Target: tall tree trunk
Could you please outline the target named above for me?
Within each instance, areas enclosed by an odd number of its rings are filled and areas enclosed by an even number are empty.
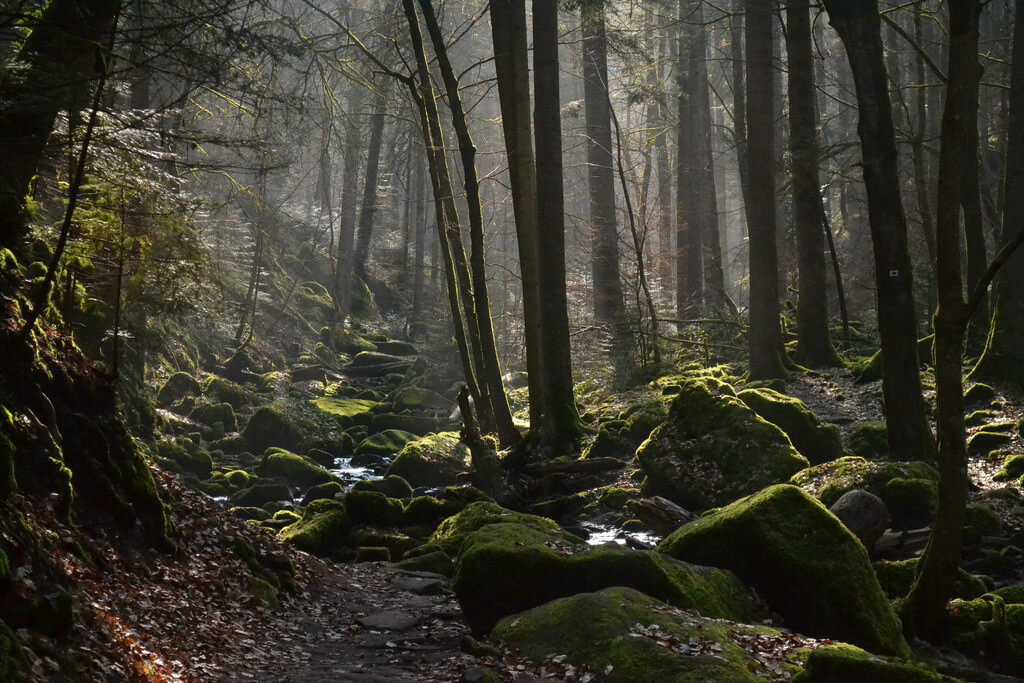
[[[934,267],[936,257],[935,228],[929,195],[930,177],[926,155],[925,142],[929,137],[929,120],[927,108],[928,94],[924,55],[917,51],[914,62],[915,81],[919,86],[915,93],[916,130],[911,145],[914,166],[915,186],[921,227],[928,255],[928,269],[925,275],[928,285],[928,311],[934,311],[937,305],[937,298]],[[923,10],[920,3],[914,6],[914,19],[915,39],[920,47],[923,43]],[[930,87],[939,87],[934,84]]]
[[[422,319],[423,313],[425,289],[426,285],[424,267],[425,256],[426,226],[427,219],[423,160],[417,156],[413,162],[415,166],[414,181],[414,223],[413,227],[414,235],[413,277],[412,281],[413,293],[413,302],[411,316],[410,335],[414,338],[419,338],[422,332],[423,323]]]
[[[827,367],[841,365],[841,361],[831,343],[829,336],[824,235],[819,177],[812,43],[809,8],[805,0],[786,0],[789,108],[794,214],[797,241],[799,280],[799,294],[797,312],[798,361],[810,367]]]
[[[749,203],[749,187],[747,157],[747,129],[744,45],[744,10],[746,0],[733,0],[732,13],[730,21],[730,38],[732,74],[733,106],[733,133],[741,191],[744,207]]]
[[[84,81],[102,78],[104,60],[97,55],[98,46],[102,45],[122,4],[120,0],[96,0],[89,2],[74,0],[52,0],[38,17],[14,60],[18,67],[7,65],[0,77],[0,137],[5,143],[0,158],[0,246],[17,250],[26,231],[26,197],[31,193],[31,184],[58,114],[63,109],[70,108],[72,90],[83,92]]]
[[[495,427],[503,445],[512,445],[521,438],[513,421],[503,384],[492,325],[486,275],[483,220],[477,171],[475,166],[476,148],[471,137],[461,98],[458,79],[448,57],[447,49],[430,0],[419,0],[445,86],[461,157],[470,226],[471,251],[470,260],[474,307],[481,345],[482,367],[478,368],[481,383],[486,383]]]
[[[367,164],[364,179],[364,188],[356,234],[354,259],[355,271],[361,278],[366,279],[367,275],[365,266],[368,256],[374,220],[378,203],[377,190],[380,154],[385,123],[386,105],[381,99],[376,105],[370,120],[370,134],[367,152]]]
[[[979,160],[978,109],[981,67],[975,59],[976,74],[966,86],[970,89],[969,97],[973,97],[975,105],[965,114],[968,118],[964,125],[968,136],[963,180],[964,186],[961,198],[966,249],[967,272],[966,287],[970,292],[984,275],[988,264],[979,175]],[[967,329],[966,350],[975,356],[983,351],[989,318],[988,296],[971,318]]]
[[[545,294],[539,301],[540,322],[543,332],[543,422],[540,436],[542,443],[558,454],[583,433],[575,401],[572,372],[566,283],[562,139],[560,112],[558,40],[558,11],[556,2],[535,2],[533,8],[534,67],[534,135],[536,151],[537,257],[538,289]]]
[[[530,118],[530,97],[525,0],[492,0],[490,6],[492,37],[503,130],[508,160],[511,190],[519,257],[522,288],[531,431],[539,429],[543,419],[544,395],[543,339],[540,310],[541,294],[539,289],[538,246],[537,190]]]
[[[946,99],[942,122],[937,207],[937,262],[939,306],[935,316],[936,419],[938,430],[937,462],[940,476],[938,506],[929,541],[919,565],[917,577],[905,604],[905,628],[910,634],[937,640],[945,633],[946,603],[952,596],[960,561],[968,489],[966,435],[962,386],[963,340],[970,312],[962,294],[960,235],[960,211],[968,185],[964,180],[970,173],[971,156],[976,157],[976,135],[977,83],[980,73],[978,62],[978,23],[981,5],[979,0],[949,0],[950,38]]]
[[[971,378],[1009,382],[1024,390],[1024,306],[1020,306],[1020,296],[1024,289],[1024,251],[1017,250],[1006,263],[996,283],[994,309],[985,349],[981,359],[971,373]],[[1000,242],[1004,246],[1024,224],[1024,1],[1016,0],[1013,42],[1013,55],[1007,131],[1006,164],[1004,181],[1002,223]]]
[[[934,441],[927,421],[919,371],[911,263],[908,250],[906,221],[900,193],[894,130],[880,35],[880,22],[876,0],[824,0],[831,22],[844,43],[853,74],[859,110],[858,129],[862,149],[864,174],[874,255],[879,329],[883,356],[883,398],[890,452],[907,459],[930,461],[934,459]]]
[[[353,273],[355,265],[355,241],[357,210],[357,191],[358,187],[360,135],[355,118],[361,106],[357,86],[351,85],[348,94],[348,111],[345,122],[345,141],[342,161],[343,175],[341,192],[336,260],[336,275],[333,291],[335,313],[332,319],[332,326],[343,325],[351,310],[352,296],[356,284],[353,280]]]
[[[747,57],[746,96],[749,108],[747,145],[748,189],[749,200],[745,207],[749,234],[750,292],[750,375],[752,379],[767,379],[785,376],[777,287],[776,218],[775,204],[773,91],[775,82],[772,70],[773,37],[772,28],[772,0],[746,0],[745,40]]]
[[[659,42],[658,61],[656,65],[656,82],[661,91],[662,96],[656,107],[657,119],[651,124],[656,130],[656,136],[654,140],[656,166],[658,181],[658,194],[657,198],[658,210],[658,271],[661,287],[665,296],[669,297],[672,286],[672,195],[673,179],[669,159],[667,94],[663,85],[663,61],[665,56],[667,40],[663,35]]]
[[[687,0],[679,5],[679,63],[677,72],[678,90],[677,220],[678,259],[677,264],[677,317],[681,320],[699,318],[702,311],[704,295],[704,234],[707,205],[705,199],[704,140],[703,119],[701,108],[702,99],[699,90],[707,86],[706,77],[702,78],[704,54],[704,30],[700,0]]]
[[[612,153],[611,122],[607,69],[605,17],[605,0],[582,0],[581,7],[583,42],[583,68],[590,217],[592,232],[592,264],[595,320],[602,324],[614,324],[621,321],[623,310],[615,195],[614,162]]]

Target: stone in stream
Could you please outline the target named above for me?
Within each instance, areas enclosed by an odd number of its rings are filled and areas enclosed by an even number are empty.
[[[359,619],[358,622],[363,626],[371,629],[397,631],[406,631],[415,627],[419,622],[419,617],[399,610],[381,610],[383,611],[372,613]]]
[[[399,575],[394,578],[391,583],[395,589],[404,591],[418,595],[437,595],[445,591],[448,585],[448,581],[440,576],[431,577],[404,575]]]
[[[889,526],[890,518],[888,508],[882,499],[862,489],[855,489],[846,493],[831,506],[830,510],[861,542],[869,552],[880,537]]]

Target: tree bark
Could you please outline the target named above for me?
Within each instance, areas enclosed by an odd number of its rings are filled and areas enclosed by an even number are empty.
[[[701,0],[687,0],[679,5],[679,62],[677,74],[678,90],[677,219],[677,241],[678,247],[676,300],[678,319],[692,319],[701,317],[704,297],[704,236],[707,209],[704,167],[704,137],[711,131],[703,129],[702,100],[700,89],[708,87],[703,67],[704,51],[704,31],[702,19]]]
[[[811,367],[834,367],[842,364],[829,338],[824,235],[819,177],[812,42],[809,8],[805,0],[786,0],[789,110],[794,214],[798,252],[799,294],[797,312],[798,362]]]
[[[355,241],[354,270],[364,280],[367,276],[365,267],[368,256],[374,221],[378,203],[377,191],[380,155],[385,124],[386,106],[382,100],[376,104],[370,120],[370,134],[367,151],[367,164],[364,179],[364,188]]]
[[[749,107],[747,153],[749,196],[746,213],[749,236],[750,290],[750,375],[752,379],[767,379],[785,376],[777,288],[778,268],[777,263],[774,158],[774,126],[773,103],[774,77],[772,71],[773,36],[772,29],[772,0],[746,0],[745,40],[747,57],[746,98]]]
[[[934,459],[934,441],[927,420],[919,373],[911,262],[908,250],[906,221],[901,198],[891,106],[882,51],[877,0],[824,0],[831,22],[844,43],[853,74],[859,110],[858,125],[874,255],[878,321],[883,357],[883,397],[890,451],[905,459],[930,461]]]

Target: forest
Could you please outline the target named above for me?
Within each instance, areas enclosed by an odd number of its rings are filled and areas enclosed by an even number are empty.
[[[1024,35],[1023,0],[0,0],[0,681],[605,681],[1024,681]]]

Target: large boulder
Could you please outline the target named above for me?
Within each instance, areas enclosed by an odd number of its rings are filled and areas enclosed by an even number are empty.
[[[199,404],[193,409],[189,415],[190,419],[198,423],[208,427],[212,427],[216,424],[221,423],[225,432],[233,432],[237,430],[237,422],[235,413],[232,405],[226,402],[220,403],[203,403]]]
[[[252,452],[262,452],[271,447],[290,448],[296,448],[303,438],[305,429],[281,406],[276,404],[270,404],[259,407],[249,419],[241,433],[244,444]]]
[[[686,564],[656,552],[634,550],[613,544],[589,549],[578,540],[562,531],[540,531],[535,527],[512,523],[485,525],[465,538],[459,555],[453,585],[466,621],[476,633],[486,634],[498,619],[561,597],[613,586],[628,586],[684,609],[694,609],[709,617],[749,620],[752,614],[751,603],[743,585],[729,572]]]
[[[895,661],[874,656],[860,649],[847,644],[831,644],[825,647],[812,651],[806,661],[805,670],[792,679],[796,683],[863,683],[867,681],[874,683],[940,683],[951,680],[919,665],[901,661]]]
[[[755,589],[771,608],[783,616],[787,625],[809,635],[847,641],[878,654],[905,656],[909,651],[901,633],[901,625],[880,586],[863,545],[822,504],[795,486],[778,484],[691,523],[671,534],[656,549],[684,561],[729,569]]]
[[[410,432],[396,429],[389,429],[367,437],[358,443],[354,452],[354,456],[369,455],[374,455],[382,457],[390,457],[401,451],[408,443],[416,441],[418,437]]]
[[[336,477],[326,470],[307,458],[282,449],[271,449],[256,468],[256,473],[267,479],[282,479],[292,486],[305,489],[332,481],[336,481]]]
[[[372,400],[356,398],[347,398],[335,396],[320,397],[312,402],[318,410],[334,419],[345,429],[355,424],[369,424],[373,411],[383,407],[382,403]]]
[[[599,591],[565,597],[502,620],[493,628],[490,638],[499,644],[513,648],[537,663],[561,660],[574,667],[589,667],[603,682],[646,683],[650,681],[675,681],[680,682],[781,680],[799,672],[799,667],[780,657],[773,672],[740,644],[762,642],[775,644],[790,643],[785,634],[767,627],[743,625],[683,612],[628,587],[610,587]]]
[[[595,458],[610,457],[628,461],[634,457],[637,447],[649,437],[652,431],[662,423],[668,415],[668,401],[663,397],[656,398],[631,405],[620,413],[614,420],[607,420],[600,425],[595,440],[584,450],[583,458]]]
[[[813,465],[837,459],[843,456],[842,440],[837,426],[822,424],[817,415],[800,400],[765,387],[740,391],[737,396],[761,417],[774,424],[784,431],[796,449]]]
[[[190,374],[186,372],[175,372],[168,377],[157,393],[156,401],[158,406],[166,408],[188,396],[198,396],[202,390],[196,379]]]
[[[890,516],[888,508],[883,500],[877,496],[861,489],[855,489],[846,493],[834,504],[829,509],[861,542],[869,552],[875,544],[889,526]]]
[[[390,465],[386,474],[401,476],[414,487],[440,486],[454,483],[458,474],[470,471],[466,463],[468,449],[460,440],[457,432],[442,432],[436,434],[432,434],[405,444]]]
[[[343,545],[346,537],[351,529],[352,524],[346,514],[344,505],[334,500],[316,500],[307,505],[300,520],[282,529],[278,536],[280,540],[304,551],[322,557],[330,557]]]
[[[636,458],[646,474],[642,489],[645,496],[661,495],[689,510],[700,511],[725,504],[775,483],[783,482],[808,465],[807,459],[798,453],[788,438],[778,427],[763,419],[736,397],[729,385],[712,378],[683,380],[665,421],[636,452]]]

